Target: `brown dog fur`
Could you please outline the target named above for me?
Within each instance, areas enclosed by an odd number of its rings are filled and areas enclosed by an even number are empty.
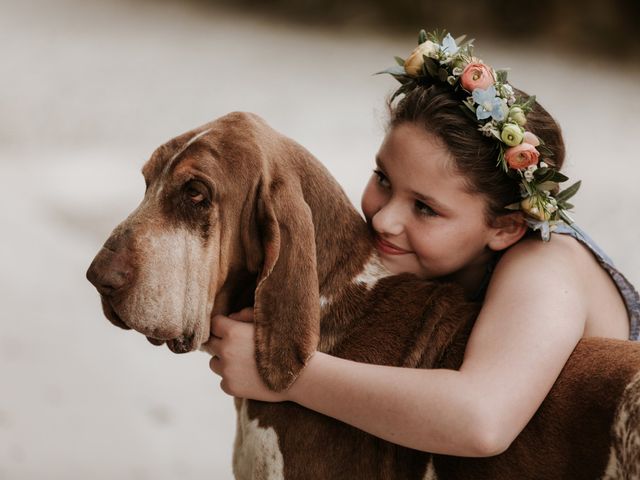
[[[411,275],[388,276],[378,268],[366,225],[326,169],[299,145],[274,131],[255,115],[235,113],[175,138],[155,151],[143,170],[148,187],[142,204],[112,233],[86,274],[101,293],[105,315],[116,325],[141,331],[156,345],[165,341],[173,351],[183,352],[205,345],[209,335],[209,320],[215,313],[228,313],[253,304],[256,328],[256,358],[263,380],[276,391],[289,387],[316,347],[333,355],[362,362],[418,368],[459,368],[478,307],[463,301],[458,287],[420,280]],[[274,471],[264,453],[246,444],[240,424],[236,444],[236,475],[241,478],[396,479],[431,478],[454,479],[585,479],[606,478],[627,478],[640,449],[624,439],[637,437],[639,419],[628,414],[638,410],[637,373],[640,369],[640,346],[630,342],[591,338],[581,340],[542,406],[508,450],[495,457],[476,459],[433,455],[390,444],[342,423],[290,403],[272,404],[237,399],[237,407],[264,431],[274,431],[282,470]],[[360,275],[373,264],[370,281]]]

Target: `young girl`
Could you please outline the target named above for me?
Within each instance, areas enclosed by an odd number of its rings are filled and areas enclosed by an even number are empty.
[[[274,393],[265,387],[256,369],[251,310],[213,318],[214,351],[210,366],[222,378],[221,387],[229,395],[265,401],[292,401],[347,423],[389,441],[418,450],[461,456],[491,456],[503,452],[523,429],[545,398],[579,339],[590,336],[637,339],[640,319],[640,300],[636,291],[582,231],[570,225],[567,200],[577,186],[558,192],[558,184],[567,179],[558,172],[564,160],[564,145],[558,125],[540,105],[508,85],[505,72],[496,72],[472,56],[470,44],[459,45],[452,37],[421,34],[419,46],[399,67],[386,70],[401,82],[399,103],[390,102],[391,117],[387,134],[376,157],[376,167],[362,197],[362,210],[372,232],[382,263],[393,273],[409,272],[425,278],[459,282],[469,299],[483,302],[459,370],[417,370],[357,363],[316,352],[288,392]]]

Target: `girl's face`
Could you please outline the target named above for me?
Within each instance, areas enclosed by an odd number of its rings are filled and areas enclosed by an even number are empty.
[[[375,236],[375,243],[384,265],[394,274],[406,272],[415,274],[423,278],[432,278],[450,276],[452,280],[464,283],[465,276],[483,271],[492,254],[488,246],[496,230],[485,223],[485,209],[486,201],[482,195],[467,192],[464,177],[454,171],[453,157],[438,139],[418,125],[411,123],[403,123],[389,131],[381,146],[376,159],[377,166],[363,193],[362,209],[367,221]]]

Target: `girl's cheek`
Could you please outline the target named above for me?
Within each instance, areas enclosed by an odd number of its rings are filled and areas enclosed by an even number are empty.
[[[376,180],[374,175],[369,181],[364,190],[361,200],[361,208],[365,217],[368,221],[372,218],[379,209],[382,202],[380,198],[379,199],[380,195],[377,191],[377,187]]]

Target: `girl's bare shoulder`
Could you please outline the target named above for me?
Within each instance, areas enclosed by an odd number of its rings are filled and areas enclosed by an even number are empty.
[[[526,238],[511,247],[503,254],[496,271],[508,276],[511,274],[520,275],[526,274],[530,279],[539,276],[546,277],[546,281],[558,281],[583,282],[585,273],[594,268],[599,268],[595,257],[577,240],[567,235],[554,234],[547,243],[537,238]]]

